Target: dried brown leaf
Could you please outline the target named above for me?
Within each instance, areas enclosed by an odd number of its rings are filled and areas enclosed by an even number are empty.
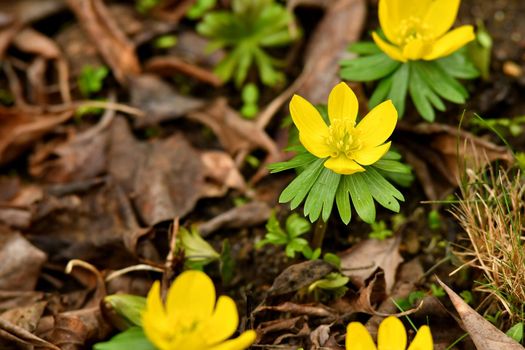
[[[498,350],[502,349],[515,350],[522,350],[525,348],[498,329],[492,324],[468,305],[465,301],[444,283],[438,279],[439,284],[444,288],[461,318],[463,322],[464,329],[468,332],[475,345],[478,350]]]
[[[325,276],[334,270],[333,266],[321,260],[311,260],[299,263],[287,267],[281,274],[275,278],[274,282],[268,293],[270,296],[280,295],[297,291],[302,288],[307,286]]]
[[[354,284],[360,287],[364,287],[367,279],[373,275],[375,271],[379,268],[383,270],[385,275],[386,289],[387,294],[390,294],[395,283],[396,272],[398,265],[404,260],[399,253],[400,237],[394,237],[383,240],[369,239],[359,243],[348,250],[339,254],[341,261],[341,269],[344,275],[348,276]]]
[[[135,48],[120,28],[102,0],[68,0],[67,3],[78,19],[83,28],[89,36],[92,42],[97,48],[100,54],[111,68],[116,78],[120,83],[125,85],[130,77],[140,73],[140,65],[135,52]]]
[[[0,289],[7,291],[29,291],[33,290],[37,282],[42,266],[46,261],[47,257],[45,253],[34,246],[18,232],[11,230],[4,226],[0,226],[0,260],[3,264],[0,264]]]

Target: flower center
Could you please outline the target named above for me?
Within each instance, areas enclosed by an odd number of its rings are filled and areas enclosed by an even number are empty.
[[[398,36],[401,40],[401,45],[404,46],[414,41],[421,41],[426,42],[432,39],[428,32],[430,28],[426,23],[422,22],[420,18],[414,17],[410,17],[402,20],[399,29],[399,34]]]
[[[361,143],[359,139],[359,131],[354,127],[355,123],[347,119],[334,119],[329,127],[329,134],[325,141],[327,145],[331,150],[330,157],[338,157],[343,154],[348,158],[351,159],[354,152],[360,150],[362,147]]]

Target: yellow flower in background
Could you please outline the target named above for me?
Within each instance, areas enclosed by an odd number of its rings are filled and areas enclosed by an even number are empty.
[[[473,27],[468,24],[449,31],[455,21],[461,0],[379,0],[379,18],[381,27],[389,43],[385,41],[376,33],[372,34],[375,42],[381,50],[394,60],[405,62],[409,60],[434,60],[451,54],[475,38]]]
[[[142,322],[144,331],[149,340],[160,350],[241,350],[247,348],[254,342],[256,335],[253,329],[242,333],[238,338],[227,340],[236,331],[238,324],[238,315],[236,305],[230,297],[222,296],[216,301],[215,288],[213,282],[205,273],[198,271],[186,271],[177,277],[169,289],[165,305],[163,305],[160,294],[160,285],[158,281],[154,283],[147,297],[146,307],[142,315]]]
[[[326,124],[317,109],[310,103],[298,95],[294,95],[290,103],[290,110],[293,121],[299,131],[299,137],[302,144],[310,153],[319,158],[328,158],[324,164],[325,167],[339,174],[347,175],[364,171],[363,165],[370,165],[376,162],[389,150],[391,142],[384,143],[392,133],[397,122],[397,111],[390,100],[380,104],[371,111],[356,125],[356,119],[358,111],[358,102],[356,96],[346,83],[340,83],[331,90],[328,101],[328,112],[330,125]]]
[[[346,350],[405,350],[407,343],[407,337],[405,328],[402,322],[394,316],[389,316],[381,322],[378,331],[377,348],[372,338],[365,327],[360,322],[353,322],[348,325],[346,337]],[[433,350],[433,342],[431,333],[429,327],[425,325],[420,327],[414,339],[407,350]]]

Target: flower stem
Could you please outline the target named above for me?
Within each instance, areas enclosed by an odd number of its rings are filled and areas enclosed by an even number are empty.
[[[327,226],[327,222],[326,224],[320,217],[316,222],[315,224],[312,241],[312,248],[314,249],[323,247],[322,246]]]

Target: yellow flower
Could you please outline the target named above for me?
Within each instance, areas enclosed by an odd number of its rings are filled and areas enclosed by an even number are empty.
[[[358,101],[352,90],[344,83],[340,83],[331,90],[328,100],[328,112],[330,123],[329,127],[324,121],[317,109],[302,97],[294,95],[290,103],[290,110],[292,118],[299,131],[299,137],[302,144],[310,153],[319,158],[328,158],[324,166],[339,174],[350,174],[365,171],[362,165],[371,165],[380,159],[389,149],[391,142],[384,143],[392,133],[397,122],[397,111],[390,100],[382,103],[377,106],[356,125],[356,118],[358,110]]]
[[[146,335],[153,344],[160,350],[239,350],[247,348],[254,342],[256,335],[253,329],[242,333],[238,338],[227,340],[236,331],[238,324],[238,317],[236,305],[232,299],[226,296],[220,296],[217,303],[213,281],[204,273],[199,271],[187,271],[178,276],[169,289],[165,307],[162,302],[160,295],[160,285],[158,281],[154,283],[147,297],[146,307],[142,315],[143,328]]]
[[[475,38],[473,28],[470,24],[459,27],[447,33],[455,21],[461,0],[379,0],[379,18],[381,27],[390,44],[383,40],[377,33],[373,32],[373,38],[376,44],[391,58],[395,60],[405,62],[409,60],[434,60],[451,54]]]
[[[389,316],[381,322],[378,331],[378,343],[377,348],[366,328],[360,322],[353,322],[348,325],[346,339],[346,350],[406,350],[407,338],[404,326],[400,320],[393,316]],[[407,350],[433,350],[433,342],[431,333],[429,327],[425,325],[420,327],[414,339]]]

